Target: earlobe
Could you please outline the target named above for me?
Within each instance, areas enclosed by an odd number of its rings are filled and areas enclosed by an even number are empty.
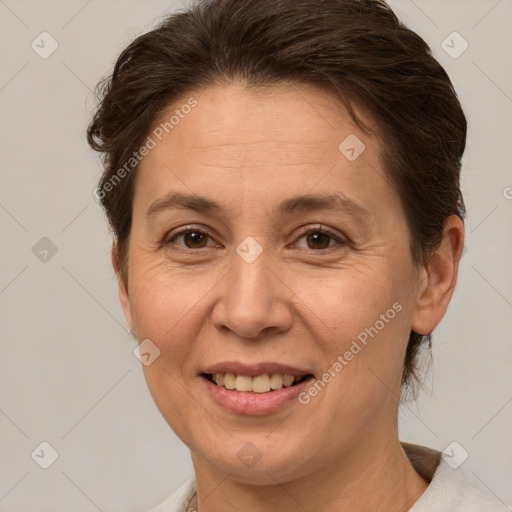
[[[464,227],[462,221],[456,216],[451,216],[445,222],[442,238],[438,247],[431,255],[428,262],[422,270],[420,281],[418,285],[418,292],[411,327],[413,331],[419,334],[430,334],[443,318],[454,291],[457,279],[458,269],[464,243]]]
[[[124,282],[120,268],[117,249],[115,242],[112,247],[111,256],[112,261],[112,265],[116,275],[118,284],[118,290],[120,302],[126,320],[131,331],[133,328],[133,321],[131,313],[131,308],[129,294],[126,286]]]

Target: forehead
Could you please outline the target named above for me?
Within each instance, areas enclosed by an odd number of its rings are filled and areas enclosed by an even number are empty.
[[[163,127],[172,114],[178,112],[193,97],[198,104],[175,125],[162,136],[172,135],[174,142],[180,149],[199,152],[210,151],[219,155],[228,154],[232,155],[238,150],[237,145],[244,145],[243,151],[264,161],[267,150],[275,158],[281,153],[284,160],[311,153],[311,149],[318,148],[314,155],[316,159],[323,153],[337,150],[338,143],[351,133],[360,133],[345,108],[332,91],[307,84],[283,84],[250,89],[239,83],[227,84],[218,84],[185,96],[174,102],[155,122],[155,126]]]
[[[186,192],[207,192],[219,194],[239,194],[242,187],[264,201],[277,193],[306,194],[314,188],[316,192],[332,192],[334,188],[350,189],[381,177],[382,173],[378,140],[362,134],[334,93],[326,89],[306,84],[289,84],[248,90],[242,83],[215,85],[199,91],[192,92],[173,102],[155,122],[149,135],[155,139],[155,146],[139,165],[137,180],[138,196],[145,202],[164,192],[173,183]],[[192,109],[183,106],[196,103]]]

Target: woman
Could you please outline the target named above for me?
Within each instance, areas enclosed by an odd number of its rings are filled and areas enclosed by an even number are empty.
[[[499,502],[482,494],[433,450],[399,441],[397,415],[400,398],[418,382],[418,354],[445,313],[455,287],[464,238],[464,206],[459,185],[461,158],[465,147],[466,119],[448,76],[420,37],[400,23],[385,2],[374,0],[213,0],[170,16],[156,29],[136,39],[119,57],[112,75],[102,84],[102,101],[87,132],[91,146],[104,154],[105,169],[96,193],[104,207],[114,235],[112,262],[118,278],[120,299],[128,323],[137,341],[148,387],[164,419],[190,449],[196,475],[154,512],[196,510],[203,512],[231,510],[258,511],[506,511]]]

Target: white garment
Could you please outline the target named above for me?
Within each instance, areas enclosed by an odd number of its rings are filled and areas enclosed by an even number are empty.
[[[408,512],[510,512],[509,508],[497,498],[489,494],[485,494],[475,487],[460,467],[454,470],[441,456],[441,452],[425,447],[413,444],[402,442],[402,446],[415,470],[430,483],[428,487]]]
[[[510,512],[509,508],[495,497],[484,493],[474,486],[466,475],[460,468],[454,469],[442,458],[440,452],[423,446],[402,442],[401,444],[415,470],[430,484],[416,503],[410,508],[408,512]],[[195,512],[195,509],[186,510],[186,506],[195,491],[195,478],[191,477],[163,503],[149,512]]]
[[[195,491],[195,477],[191,477],[186,481],[164,502],[149,512],[195,512],[193,509],[189,511],[186,507]]]

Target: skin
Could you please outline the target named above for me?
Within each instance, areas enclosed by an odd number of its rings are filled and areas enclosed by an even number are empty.
[[[190,449],[196,475],[200,512],[213,512],[229,510],[260,511],[401,511],[408,510],[424,491],[428,483],[415,472],[398,440],[397,412],[404,355],[411,328],[426,335],[441,321],[454,290],[464,237],[462,222],[454,216],[447,219],[441,244],[424,268],[416,266],[411,257],[409,228],[398,195],[386,179],[380,156],[381,140],[362,133],[330,92],[306,84],[249,91],[242,83],[212,85],[172,104],[162,119],[166,119],[192,95],[199,104],[145,156],[137,171],[128,257],[129,276],[126,283],[120,274],[115,247],[111,255],[118,275],[120,299],[127,321],[140,342],[148,338],[162,351],[152,364],[143,367],[149,389],[164,419]],[[296,401],[279,411],[263,416],[245,416],[224,409],[205,395],[201,373],[208,365],[228,360],[247,362],[275,361],[308,370],[319,378],[361,333],[397,302],[403,309],[305,406]],[[344,211],[297,211],[284,217],[275,213],[280,201],[301,194],[327,195],[338,191],[367,210],[366,217]],[[147,221],[144,214],[153,202],[172,191],[209,196],[229,211],[227,217],[185,209],[164,210]],[[248,235],[257,240],[264,252],[250,265],[239,256],[235,249]],[[367,147],[355,161],[348,160],[337,148],[349,134],[355,134]],[[262,458],[251,468],[242,464],[236,454],[248,442],[255,446]],[[318,228],[320,223],[340,237],[341,243],[330,237],[312,240],[298,230],[302,227]],[[202,243],[172,234],[189,225],[209,235]]]

